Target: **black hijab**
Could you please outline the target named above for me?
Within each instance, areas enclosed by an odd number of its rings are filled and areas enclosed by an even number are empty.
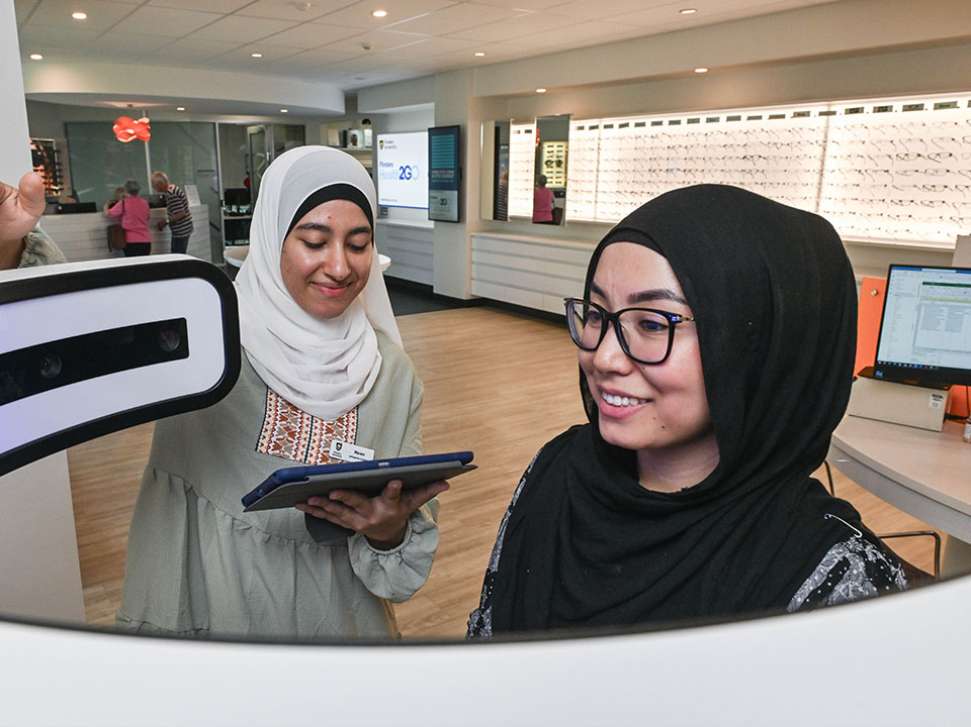
[[[493,597],[492,623],[495,632],[586,625],[625,625],[657,620],[714,617],[785,607],[831,546],[846,539],[852,532],[829,513],[862,530],[859,515],[849,504],[829,496],[810,474],[824,461],[831,435],[847,407],[855,349],[856,289],[851,268],[838,234],[826,220],[734,187],[703,185],[676,190],[653,199],[618,224],[596,247],[586,274],[585,298],[604,248],[619,240],[643,244],[666,256],[696,318],[705,384],[721,463],[699,484],[673,494],[648,491],[638,483],[635,453],[606,444],[597,430],[598,413],[581,373],[581,389],[590,424],[570,429],[548,444],[534,463],[507,523]]]

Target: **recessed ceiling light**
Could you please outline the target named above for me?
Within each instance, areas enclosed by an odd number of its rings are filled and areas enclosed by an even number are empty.
[[[177,111],[182,112],[186,110],[185,107],[181,106],[178,106],[176,109]]]
[[[690,15],[698,13],[697,9],[693,8],[685,8],[680,10],[679,9],[679,14],[684,15]]]
[[[280,111],[280,113],[288,113],[288,109],[286,108],[281,108]]]
[[[387,16],[388,12],[382,9],[377,9],[372,12],[372,16],[376,18],[383,18]]]
[[[79,12],[72,12],[72,18],[76,20],[81,21],[86,20],[88,16],[85,12]]]
[[[693,70],[697,74],[703,74],[708,72],[710,70],[706,67],[698,67]]]
[[[476,52],[474,52],[474,56],[477,57],[485,57],[487,53],[480,51]]]
[[[32,60],[37,61],[43,60],[44,56],[41,54],[37,53],[33,53],[28,57]]]
[[[536,89],[536,93],[541,94],[546,93],[547,91],[547,89],[542,87]]]
[[[255,59],[259,59],[263,57],[263,54],[258,52],[253,52],[252,54],[251,52],[251,57]]]

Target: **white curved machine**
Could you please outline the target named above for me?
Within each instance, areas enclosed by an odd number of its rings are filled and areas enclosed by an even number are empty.
[[[971,716],[965,667],[971,647],[971,579],[964,578],[917,591],[809,613],[695,627],[593,637],[471,644],[260,644],[139,637],[15,620],[0,621],[0,725],[284,725],[615,725],[628,723],[671,725],[969,725]],[[64,447],[131,424],[211,404],[230,389],[239,371],[238,325],[232,288],[205,264],[174,256],[150,261],[70,265],[0,275],[0,472],[7,472]],[[87,361],[76,353],[98,342],[118,355]]]

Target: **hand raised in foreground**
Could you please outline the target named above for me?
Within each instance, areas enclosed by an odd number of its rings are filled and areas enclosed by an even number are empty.
[[[0,241],[5,243],[22,240],[34,227],[44,212],[46,205],[43,180],[38,174],[31,172],[23,176],[19,183],[19,189],[0,181]]]
[[[391,480],[380,495],[372,497],[348,490],[335,490],[326,497],[311,497],[306,504],[295,505],[298,510],[363,534],[374,548],[381,550],[390,550],[401,544],[407,529],[407,523],[411,514],[439,494],[449,489],[448,481],[438,481],[402,493],[402,480]]]

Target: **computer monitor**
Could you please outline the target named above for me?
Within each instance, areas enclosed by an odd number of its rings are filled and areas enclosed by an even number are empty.
[[[76,203],[64,203],[58,204],[56,208],[58,214],[73,214],[94,213],[98,211],[96,203],[92,202],[80,202]]]
[[[224,188],[224,204],[229,207],[242,207],[250,205],[250,190],[244,187],[242,188]]]
[[[951,385],[971,385],[971,268],[897,265],[893,263],[889,270],[873,377],[892,381],[936,386]]]

